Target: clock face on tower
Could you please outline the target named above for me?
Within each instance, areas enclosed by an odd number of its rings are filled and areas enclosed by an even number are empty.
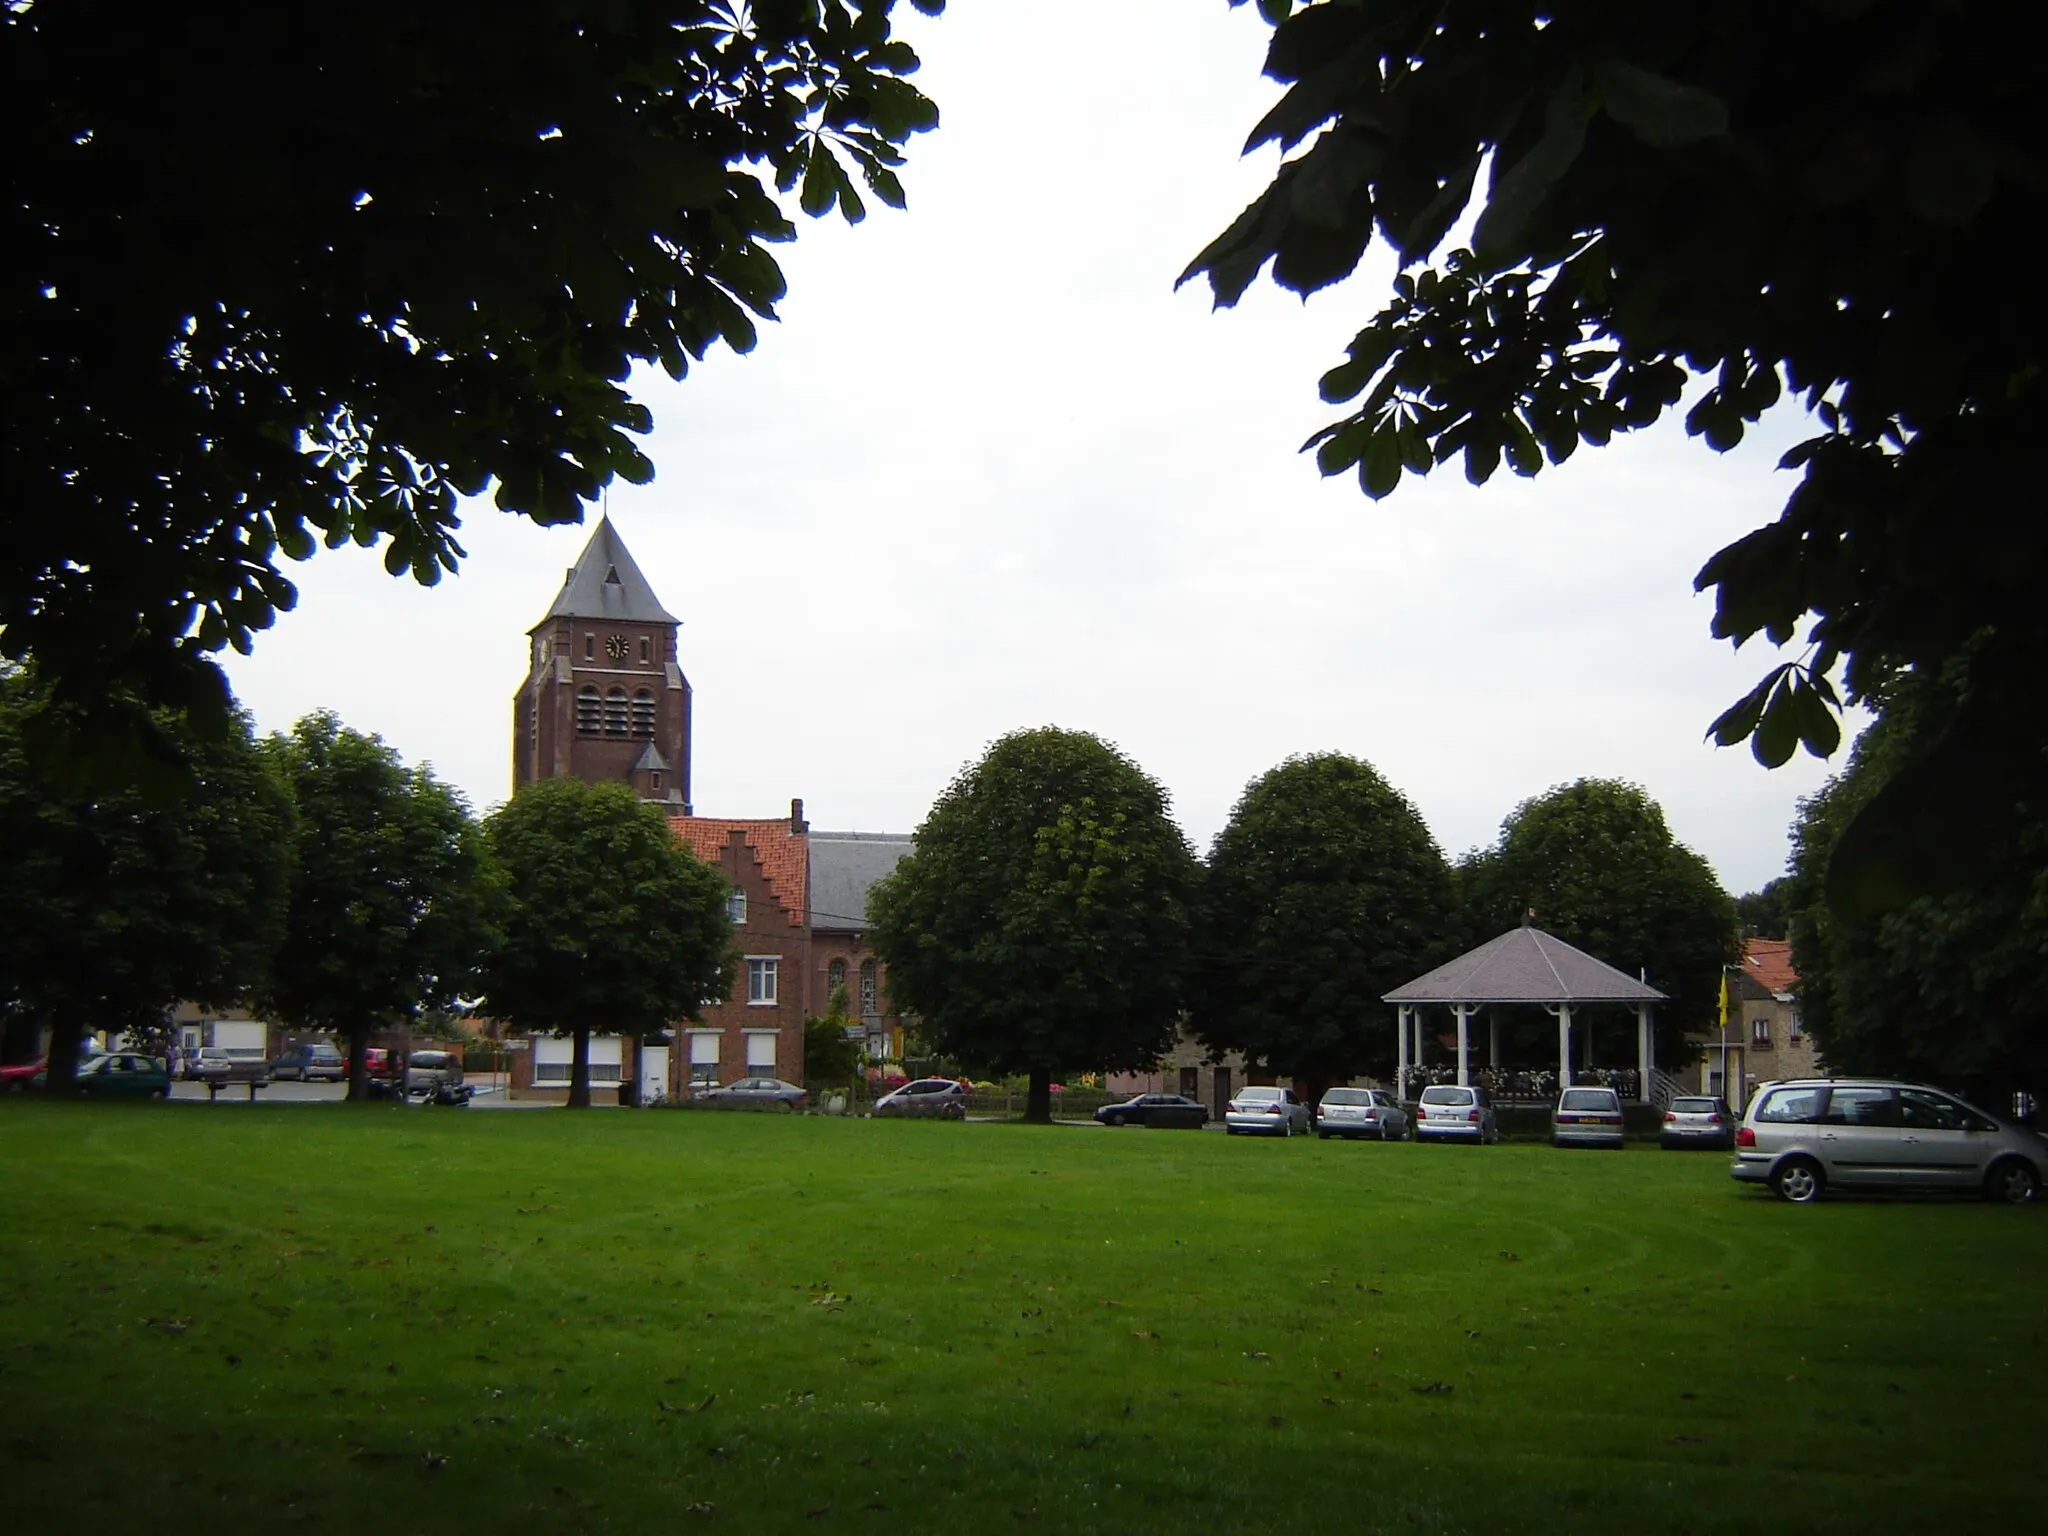
[[[628,639],[622,634],[614,633],[606,639],[604,646],[607,656],[614,660],[624,660],[628,650]]]

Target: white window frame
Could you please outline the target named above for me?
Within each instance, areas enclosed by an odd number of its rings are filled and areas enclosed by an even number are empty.
[[[574,1037],[537,1035],[533,1039],[533,1085],[538,1087],[570,1085],[573,1065]],[[593,1085],[616,1085],[621,1079],[623,1054],[621,1036],[594,1034],[590,1041],[589,1081]]]
[[[752,1029],[744,1031],[747,1077],[778,1078],[779,1030],[765,1030]],[[755,1060],[764,1043],[766,1048],[766,1062]]]
[[[715,1029],[694,1029],[686,1031],[691,1045],[687,1065],[688,1080],[693,1086],[717,1085],[721,1065],[722,1031]]]
[[[747,955],[745,959],[747,967],[747,1004],[751,1007],[774,1007],[778,1005],[780,955]]]
[[[747,895],[742,887],[734,886],[729,893],[727,908],[728,915],[733,925],[743,925],[747,919]]]

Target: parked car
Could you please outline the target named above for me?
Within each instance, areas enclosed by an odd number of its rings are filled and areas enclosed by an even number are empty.
[[[802,1107],[807,1099],[807,1091],[801,1087],[772,1077],[749,1077],[724,1086],[701,1090],[694,1095],[695,1101],[717,1107],[767,1109],[789,1112]]]
[[[1319,1137],[1326,1139],[1335,1136],[1350,1138],[1372,1137],[1384,1141],[1405,1139],[1408,1133],[1408,1115],[1390,1092],[1378,1089],[1337,1087],[1327,1090],[1318,1107],[1316,1126]]]
[[[1620,1097],[1614,1089],[1603,1087],[1572,1087],[1562,1090],[1551,1117],[1551,1137],[1553,1145],[1559,1147],[1582,1146],[1621,1150],[1625,1147],[1624,1132],[1625,1124]]]
[[[466,1105],[473,1092],[465,1083],[461,1056],[457,1053],[435,1049],[412,1051],[406,1061],[405,1096],[416,1101],[444,1105]]]
[[[1698,1148],[1730,1150],[1734,1144],[1736,1118],[1724,1099],[1706,1096],[1680,1096],[1673,1098],[1667,1108],[1660,1136],[1660,1146],[1665,1149]]]
[[[200,1047],[196,1053],[187,1052],[185,1076],[189,1079],[203,1083],[215,1090],[231,1084],[252,1084],[258,1088],[266,1086],[270,1080],[269,1062],[261,1057],[237,1057],[223,1047]]]
[[[1201,1128],[1207,1125],[1209,1116],[1207,1108],[1197,1101],[1179,1094],[1142,1094],[1120,1103],[1105,1105],[1095,1111],[1094,1120],[1112,1127],[1135,1125],[1157,1128]]]
[[[45,1072],[45,1063],[40,1061],[0,1066],[0,1091],[18,1092],[27,1090],[38,1076]]]
[[[2048,1174],[2048,1140],[1929,1086],[1887,1080],[1846,1079],[1770,1082],[1756,1091],[1736,1135],[1731,1175],[1738,1181],[1767,1183],[1782,1199],[1809,1204],[1829,1189],[1951,1189],[2012,1203],[2034,1202]]]
[[[965,1118],[968,1092],[963,1084],[951,1078],[922,1078],[905,1083],[876,1101],[871,1112],[875,1116],[894,1117],[938,1118],[960,1120]]]
[[[343,1081],[346,1076],[346,1061],[334,1046],[324,1043],[290,1046],[270,1063],[270,1074],[276,1080],[315,1081]]]
[[[1247,1086],[1239,1091],[1226,1105],[1225,1123],[1228,1134],[1262,1134],[1290,1137],[1298,1132],[1305,1134],[1311,1129],[1312,1119],[1309,1109],[1290,1088],[1275,1086]]]
[[[171,1084],[165,1061],[134,1052],[98,1053],[80,1064],[76,1080],[79,1093],[96,1097],[127,1098],[169,1097]],[[40,1070],[31,1085],[40,1091],[46,1084],[46,1077]]]
[[[1474,1086],[1433,1085],[1424,1089],[1418,1102],[1414,1133],[1416,1141],[1459,1140],[1485,1145],[1497,1143],[1499,1139],[1497,1116],[1484,1089]]]

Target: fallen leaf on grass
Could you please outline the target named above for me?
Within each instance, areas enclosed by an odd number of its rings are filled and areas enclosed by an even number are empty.
[[[685,1513],[709,1518],[714,1512],[715,1508],[713,1501],[696,1501],[686,1506]]]
[[[819,1519],[829,1516],[832,1512],[832,1506],[829,1505],[806,1511],[805,1518],[810,1519]]]
[[[1411,1386],[1409,1390],[1413,1393],[1425,1395],[1448,1395],[1455,1391],[1454,1385],[1440,1381],[1432,1381]]]
[[[1161,1337],[1157,1332],[1146,1330],[1138,1330],[1132,1332],[1131,1336],[1137,1339],[1156,1342],[1161,1341]]]
[[[1702,1444],[1707,1443],[1709,1437],[1680,1434],[1669,1437],[1669,1443],[1685,1445]]]
[[[1245,1358],[1261,1361],[1268,1361],[1270,1357],[1267,1352],[1261,1351],[1244,1351]]]

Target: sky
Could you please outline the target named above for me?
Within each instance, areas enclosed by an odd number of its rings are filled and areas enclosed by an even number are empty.
[[[1802,756],[1776,772],[1705,740],[1707,725],[1780,657],[1759,639],[1739,653],[1709,635],[1713,601],[1691,582],[1712,552],[1776,515],[1793,481],[1774,465],[1804,425],[1783,409],[1726,456],[1685,437],[1679,418],[1523,480],[1505,471],[1475,489],[1455,462],[1373,504],[1349,477],[1324,481],[1299,445],[1334,414],[1316,384],[1387,295],[1393,264],[1376,245],[1355,277],[1304,302],[1262,279],[1233,310],[1215,311],[1204,283],[1174,289],[1182,268],[1269,181],[1278,157],[1239,151],[1278,88],[1259,74],[1268,32],[1253,8],[1196,0],[959,0],[936,20],[896,7],[943,121],[909,146],[905,212],[877,204],[860,227],[806,220],[796,243],[776,248],[791,290],[752,355],[716,352],[679,384],[650,372],[631,386],[654,415],[652,484],[611,488],[607,511],[664,604],[682,619],[680,658],[694,688],[694,803],[700,815],[776,816],[799,796],[819,829],[913,831],[949,781],[1004,732],[1047,724],[1096,732],[1160,780],[1196,849],[1205,850],[1249,782],[1293,754],[1338,750],[1367,760],[1412,800],[1449,857],[1492,843],[1519,802],[1585,775],[1639,783],[1735,895],[1782,874],[1795,806],[1836,767]],[[464,511],[464,569],[432,590],[384,574],[377,555],[347,548],[290,568],[301,603],[227,670],[237,693],[267,732],[323,707],[434,770],[484,813],[511,793],[511,699],[526,675],[528,643],[590,527],[538,528],[480,501]]]

